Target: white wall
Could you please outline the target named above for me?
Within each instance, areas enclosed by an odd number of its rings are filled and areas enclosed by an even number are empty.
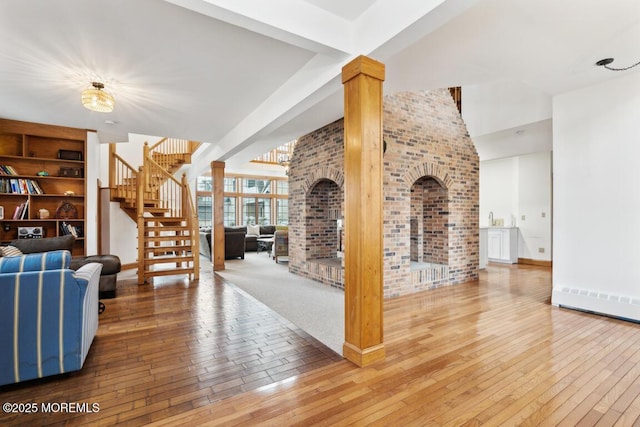
[[[511,225],[512,217],[517,219],[518,209],[518,161],[517,157],[507,158],[480,162],[480,219],[479,223],[481,227],[489,226],[489,215],[492,211],[494,219],[503,219],[505,227]]]
[[[638,174],[640,154],[640,73],[631,73],[599,85],[556,96],[553,101],[554,124],[554,207],[553,304],[571,306],[622,317],[640,320],[640,195]]]
[[[85,162],[87,166],[85,171],[86,187],[85,226],[86,255],[94,255],[98,253],[98,246],[97,242],[98,230],[98,226],[97,222],[98,216],[98,207],[97,203],[98,197],[98,187],[99,171],[94,165],[100,164],[101,154],[99,138],[96,132],[90,131],[87,134],[87,149]]]
[[[552,261],[552,152],[542,152],[518,157],[518,168],[519,172],[518,187],[518,211],[517,222],[519,229],[519,257],[523,258],[548,261]]]
[[[540,122],[552,117],[551,102],[551,97],[537,89],[528,86],[520,82],[499,81],[494,83],[464,86],[463,91],[462,115],[472,138],[478,136],[514,128],[526,124]]]
[[[493,212],[495,219],[504,219],[504,226],[518,226],[518,257],[536,260],[551,261],[552,249],[552,237],[551,233],[552,217],[551,205],[552,201],[551,152],[542,152],[525,155],[480,162],[480,227],[488,226],[489,211]],[[538,248],[543,248],[544,252],[540,252]]]

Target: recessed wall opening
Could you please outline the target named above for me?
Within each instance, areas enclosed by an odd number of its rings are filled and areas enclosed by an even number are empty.
[[[328,179],[321,179],[311,187],[306,196],[305,223],[305,231],[306,263],[308,271],[314,278],[332,286],[343,288],[342,278],[343,260],[342,255],[343,251],[344,237],[342,225],[344,193],[337,183]]]
[[[448,192],[438,180],[430,176],[424,176],[414,182],[411,188],[410,227],[410,266],[412,273],[412,280],[418,282],[431,282],[435,280],[447,278],[448,274],[449,248],[449,232],[448,227],[449,221]]]

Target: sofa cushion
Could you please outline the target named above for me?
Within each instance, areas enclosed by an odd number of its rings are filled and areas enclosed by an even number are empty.
[[[26,254],[29,253],[35,253],[59,250],[65,250],[72,251],[74,244],[76,238],[72,235],[66,235],[64,236],[36,239],[19,239],[13,240],[10,244],[16,247]]]
[[[259,233],[261,236],[266,235],[273,235],[275,232],[276,226],[274,225],[264,225],[260,226],[260,231]]]
[[[256,236],[261,234],[260,232],[261,226],[257,225],[247,225],[247,235],[256,235]]]
[[[68,269],[70,265],[71,253],[65,250],[47,252],[27,254],[21,256],[7,257],[0,258],[0,273],[13,273],[31,271],[40,271],[60,269]]]

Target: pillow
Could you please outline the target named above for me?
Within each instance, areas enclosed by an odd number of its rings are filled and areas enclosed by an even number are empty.
[[[247,228],[247,234],[256,235],[260,235],[260,226],[258,225],[248,225]]]
[[[5,247],[0,247],[0,251],[2,254],[2,256],[9,257],[19,256],[23,255],[22,251],[21,251],[17,248],[13,246],[3,246]]]

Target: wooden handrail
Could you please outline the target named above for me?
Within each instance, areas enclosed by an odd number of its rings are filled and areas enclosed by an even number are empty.
[[[186,178],[186,174],[183,174],[182,180],[182,184],[184,191],[184,195],[183,200],[187,199],[186,207],[187,217],[191,238],[191,252],[193,256],[194,274],[194,278],[195,280],[199,279],[199,249],[200,245],[199,241],[200,237],[199,232],[199,225],[197,213],[191,191]]]
[[[157,162],[147,153],[144,159],[144,170],[145,191],[150,194],[153,194],[159,208],[166,209],[170,216],[175,217],[182,217],[185,212],[183,207],[182,198],[182,183],[172,175],[166,171],[164,167]]]
[[[170,138],[165,137],[149,147],[149,151],[152,153],[173,154],[178,153],[186,153],[190,154],[194,152],[199,146],[200,142],[182,139]]]
[[[132,166],[124,159],[116,153],[115,152],[113,157],[119,161],[119,162],[123,163],[125,167],[135,172],[136,172],[135,168]]]
[[[115,152],[115,145],[110,143],[110,156],[109,161],[110,165],[109,186],[111,190],[111,201],[124,199],[125,203],[133,204],[136,199],[136,185],[138,178],[138,173],[134,168]]]

